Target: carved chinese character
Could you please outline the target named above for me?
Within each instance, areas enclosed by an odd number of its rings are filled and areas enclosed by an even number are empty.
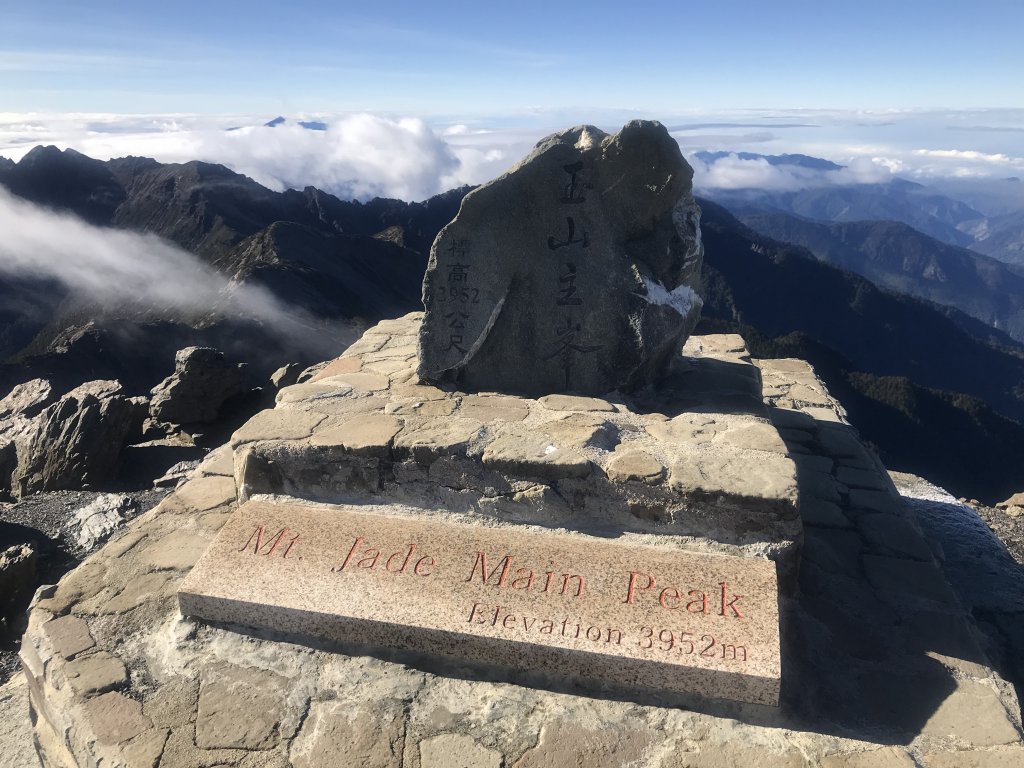
[[[467,283],[468,271],[470,265],[466,264],[457,263],[449,266],[448,279],[448,283],[455,283],[459,282],[463,283]]]
[[[557,241],[554,236],[549,236],[548,241],[548,247],[552,250],[554,250],[571,245],[580,245],[584,248],[589,247],[589,237],[585,230],[580,238],[575,238],[576,230],[575,223],[573,217],[566,217],[568,228],[568,235],[565,241]]]
[[[569,316],[563,317],[563,324],[555,329],[558,339],[555,350],[540,359],[547,360],[558,357],[564,373],[564,388],[569,390],[572,369],[574,362],[574,357],[578,354],[588,354],[601,349],[601,345],[589,345],[577,343],[577,336],[583,331],[580,323],[574,323]]]
[[[445,319],[449,321],[448,326],[449,328],[461,330],[466,328],[465,320],[469,319],[470,315],[462,312],[451,312],[444,315]]]
[[[564,188],[564,193],[560,200],[563,204],[579,204],[584,202],[586,198],[582,194],[582,189],[592,188],[592,184],[579,180],[578,177],[583,168],[583,161],[562,166],[564,171],[570,174],[571,178]]]
[[[451,245],[446,250],[453,258],[460,259],[465,259],[469,244],[469,239],[459,239],[453,241]]]
[[[559,280],[560,285],[558,298],[556,304],[560,306],[578,306],[583,304],[582,299],[576,295],[576,287],[575,283],[577,274],[577,270],[575,264],[571,262],[566,262],[566,273],[560,275]]]
[[[454,348],[465,355],[466,351],[462,346],[464,342],[464,335],[460,333],[458,334],[452,333],[449,338],[449,345],[444,351],[449,351]]]

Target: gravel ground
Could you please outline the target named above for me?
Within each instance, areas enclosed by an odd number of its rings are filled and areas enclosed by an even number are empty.
[[[1009,552],[1018,563],[1024,566],[1024,513],[1014,512],[1014,508],[1007,510],[980,505],[970,504],[985,523],[999,538],[1004,544]]]
[[[36,585],[56,583],[64,573],[73,568],[88,554],[72,546],[65,540],[64,527],[74,512],[103,494],[90,491],[59,491],[36,494],[15,504],[0,503],[0,550],[19,544],[33,542],[39,555],[37,570]],[[24,622],[18,621],[5,632],[0,626],[0,684],[6,683],[18,668],[17,653]],[[133,518],[152,508],[170,492],[168,488],[127,493],[139,504]]]

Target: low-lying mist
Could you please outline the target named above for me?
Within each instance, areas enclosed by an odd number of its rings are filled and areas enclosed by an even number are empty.
[[[66,293],[65,306],[89,306],[109,315],[137,317],[148,320],[168,320],[198,327],[222,320],[250,322],[261,327],[264,332],[296,350],[296,357],[315,358],[333,354],[356,337],[356,328],[352,321],[317,318],[300,307],[287,305],[262,287],[231,281],[187,251],[156,236],[93,226],[70,214],[52,211],[19,199],[0,187],[0,278],[50,280]]]

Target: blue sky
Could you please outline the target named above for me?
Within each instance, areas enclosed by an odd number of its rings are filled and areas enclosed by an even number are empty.
[[[358,111],[464,117],[536,112],[613,115],[618,109],[669,114],[748,108],[889,109],[923,107],[1024,107],[1023,1],[1017,0],[978,2],[910,1],[798,2],[794,0],[639,3],[630,11],[624,2],[557,3],[358,2],[228,2],[184,0],[168,3],[114,0],[94,3],[2,0],[0,14],[0,111],[155,113],[293,113]]]

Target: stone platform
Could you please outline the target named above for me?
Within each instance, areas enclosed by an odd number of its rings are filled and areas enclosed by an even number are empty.
[[[628,532],[673,537],[710,552],[775,559],[792,581],[801,531],[795,465],[761,398],[761,377],[738,336],[705,337],[688,343],[658,390],[606,399],[555,394],[536,399],[489,393],[470,394],[418,384],[415,371],[420,312],[373,327],[340,358],[326,365],[307,382],[282,390],[276,408],[258,414],[231,438],[240,501],[262,493],[330,503],[391,501],[417,507],[427,515],[442,510],[491,519],[615,536]]]
[[[600,411],[576,407],[567,412],[538,400],[522,405],[446,393],[432,399],[397,378],[415,355],[407,341],[412,318],[378,326],[344,357],[321,369],[317,380],[283,391],[278,409],[259,415],[235,436],[234,445],[212,453],[188,482],[59,583],[39,590],[21,650],[34,713],[35,735],[48,766],[650,766],[652,768],[712,768],[757,765],[789,768],[962,768],[1024,765],[1019,702],[999,663],[1000,652],[1020,652],[988,632],[965,607],[963,586],[944,567],[941,533],[926,534],[880,464],[805,363],[796,360],[751,361],[737,337],[694,337],[687,347],[691,360],[672,374],[693,385],[677,388],[677,412],[660,405],[598,401]],[[745,498],[779,499],[766,521],[747,539],[708,536],[694,543],[707,550],[763,558],[774,553],[758,544],[771,534],[803,528],[802,547],[781,547],[799,566],[792,588],[779,594],[783,630],[781,702],[779,707],[712,701],[693,703],[670,692],[646,693],[591,681],[554,680],[541,669],[496,670],[417,653],[333,641],[300,644],[282,633],[211,625],[182,617],[176,599],[182,581],[239,506],[239,492],[257,503],[284,503],[265,491],[287,491],[342,503],[353,487],[429,499],[465,500],[464,511],[503,521],[503,498],[562,502],[565,535],[586,535],[573,529],[573,477],[562,469],[548,475],[544,460],[518,460],[497,466],[485,479],[461,477],[457,466],[439,465],[428,438],[406,421],[403,407],[424,417],[436,408],[447,419],[470,418],[462,409],[504,408],[523,418],[502,418],[564,450],[551,433],[565,414],[597,414],[589,423],[561,425],[572,438],[563,455],[577,452],[588,460],[592,477],[611,476],[614,455],[634,446],[653,461],[625,462],[627,479],[645,507],[630,507],[631,496],[583,497],[584,509],[606,509],[608,523],[629,521],[639,536],[674,525],[685,539],[688,513],[711,500],[721,501],[722,518],[711,503],[706,520],[752,520]],[[781,492],[757,479],[736,495],[689,480],[673,488],[672,474],[708,455],[742,481],[759,460],[791,468],[794,487]],[[357,468],[356,458],[376,459],[362,476],[333,474],[326,459],[319,475],[297,474],[288,457],[330,450]],[[354,402],[372,403],[376,422],[363,444],[336,444],[330,418],[355,419]],[[650,509],[651,488],[678,505],[669,516],[635,515],[630,509]],[[466,454],[483,456],[499,436],[475,427]],[[713,415],[698,384],[721,392],[729,415]],[[683,461],[658,426],[675,431],[693,462]],[[376,429],[384,417],[404,420],[385,440]],[[767,417],[784,443],[783,451],[759,441],[769,434]],[[577,438],[603,432],[617,435],[617,443]],[[479,410],[474,422],[486,426],[491,416]]]

